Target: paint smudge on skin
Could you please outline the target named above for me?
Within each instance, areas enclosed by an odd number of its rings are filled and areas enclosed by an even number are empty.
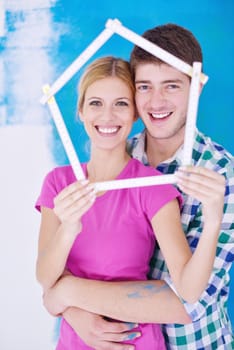
[[[133,299],[144,298],[149,297],[156,294],[160,293],[160,292],[169,288],[167,284],[165,284],[160,287],[156,286],[153,284],[141,284],[137,286],[134,283],[134,286],[135,290],[134,290],[130,293],[127,294],[127,297]]]

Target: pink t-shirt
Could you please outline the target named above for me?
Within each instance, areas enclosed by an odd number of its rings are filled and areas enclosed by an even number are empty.
[[[108,191],[101,196],[97,197],[92,207],[82,218],[82,225],[83,229],[74,242],[68,257],[66,267],[73,275],[86,278],[102,280],[146,280],[149,269],[149,263],[154,251],[155,237],[150,221],[160,208],[174,198],[181,200],[179,193],[173,185],[159,185],[143,187]],[[38,209],[42,206],[54,208],[53,199],[62,189],[76,180],[70,165],[56,168],[46,176],[36,207]],[[165,348],[159,324],[143,324],[139,328],[143,335],[139,338],[128,342],[135,345],[137,350],[161,350]],[[73,331],[64,319],[60,331],[60,337],[57,350],[68,349],[89,349]],[[152,176],[160,174],[157,170],[143,165],[137,159],[131,159],[116,179]],[[83,169],[86,173],[86,164],[82,164]]]

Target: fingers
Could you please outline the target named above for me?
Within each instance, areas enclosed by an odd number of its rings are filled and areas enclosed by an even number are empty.
[[[126,332],[122,333],[106,333],[105,336],[105,341],[120,342],[126,341],[128,340],[132,340],[137,338],[141,336],[141,333],[139,332]]]
[[[176,174],[177,183],[179,187],[183,192],[192,197],[198,200],[202,203],[202,211],[205,219],[207,223],[218,226],[222,220],[223,212],[224,199],[225,189],[225,177],[209,169],[204,168],[200,167],[181,167]]]
[[[132,340],[141,336],[141,333],[135,329],[138,325],[134,323],[117,322],[111,321],[106,321],[105,318],[99,324],[96,328],[98,335],[102,334],[102,339],[101,346],[97,349],[103,350],[107,349],[120,350],[132,350],[136,348],[133,345],[121,343],[128,340]]]
[[[55,214],[59,217],[61,221],[68,220],[72,221],[81,218],[84,213],[91,207],[96,197],[93,184],[92,186],[87,180],[83,181],[76,182],[68,186],[63,190],[56,197],[54,201],[54,210]]]
[[[205,183],[208,187],[212,187],[213,184],[217,184],[222,186],[225,184],[225,180],[224,176],[212,170],[201,167],[194,167],[188,166],[190,167],[180,167],[176,175],[179,178],[183,178],[188,180],[191,175],[192,177],[192,181],[197,183],[198,184],[203,184]]]
[[[204,168],[200,167],[181,167],[176,174],[177,182],[180,188],[188,194],[193,195],[196,197],[201,195],[202,196],[212,195],[214,197],[216,193],[220,197],[224,196],[225,188],[225,180],[224,176],[209,169]]]
[[[60,207],[64,209],[70,206],[75,202],[85,196],[95,188],[86,180],[85,180],[83,181],[76,182],[68,186],[58,194],[55,199],[55,203],[56,205],[60,204]]]
[[[105,342],[101,342],[98,346],[93,349],[98,350],[130,350],[135,350],[135,346],[133,345],[127,344],[123,344],[112,342],[107,342],[103,341]]]

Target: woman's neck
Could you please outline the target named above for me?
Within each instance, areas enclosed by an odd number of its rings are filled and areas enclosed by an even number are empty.
[[[88,179],[91,181],[89,182],[107,181],[115,179],[120,173],[124,168],[129,161],[130,157],[124,149],[122,152],[117,152],[109,150],[107,151],[101,151],[97,150],[92,152],[91,158],[87,165],[87,171]]]

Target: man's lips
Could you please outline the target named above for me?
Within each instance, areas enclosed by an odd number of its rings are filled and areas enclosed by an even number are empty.
[[[168,118],[172,113],[172,112],[159,113],[151,112],[153,113],[149,113],[150,117],[155,120],[164,120]]]

